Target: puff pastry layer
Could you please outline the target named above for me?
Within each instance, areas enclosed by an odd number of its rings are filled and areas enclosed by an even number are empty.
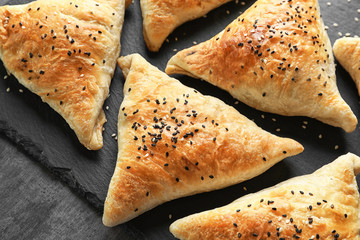
[[[170,226],[170,230],[177,238],[185,240],[198,239],[297,239],[349,239],[356,240],[360,239],[360,205],[358,188],[355,176],[360,173],[360,158],[352,154],[348,154],[321,168],[312,174],[294,178],[262,191],[242,197],[226,206],[192,215],[176,221]]]
[[[337,40],[334,44],[333,50],[336,58],[344,68],[348,71],[355,83],[358,89],[358,91],[360,96],[360,38],[342,38]]]
[[[181,51],[171,58],[166,69],[167,74],[179,73],[203,79],[227,91],[236,98],[250,106],[260,110],[288,116],[308,116],[334,126],[343,128],[347,132],[353,131],[357,124],[357,120],[350,108],[340,96],[336,83],[335,68],[331,45],[322,20],[317,0],[284,1],[280,0],[259,0],[243,14],[210,40]]]
[[[244,181],[260,174],[284,158],[302,152],[303,148],[300,144],[293,140],[275,136],[261,129],[254,123],[220,100],[213,97],[203,95],[194,89],[185,86],[175,79],[171,78],[147,62],[139,55],[135,54],[120,58],[118,62],[126,79],[124,90],[124,98],[119,115],[118,130],[118,157],[115,171],[110,184],[105,204],[103,221],[106,226],[113,226],[127,221],[156,206],[168,201],[185,196],[221,188]]]
[[[24,5],[4,6],[0,7],[0,57],[9,73],[13,74],[20,83],[39,96],[64,118],[76,134],[80,142],[89,149],[96,150],[103,146],[102,127],[106,119],[102,106],[109,92],[109,87],[120,52],[120,37],[124,16],[125,0],[120,0],[40,0]]]
[[[200,17],[217,7],[232,0],[140,0],[141,7],[143,18],[143,35],[148,48],[151,51],[158,51],[168,35],[176,28],[186,22]]]

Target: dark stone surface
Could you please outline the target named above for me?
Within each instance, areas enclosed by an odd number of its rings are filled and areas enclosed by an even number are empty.
[[[281,162],[261,176],[238,185],[221,190],[176,200],[158,207],[123,225],[110,229],[103,227],[101,221],[101,210],[116,160],[117,144],[111,135],[117,132],[116,125],[118,110],[122,100],[122,88],[124,80],[118,67],[111,88],[111,95],[104,105],[110,107],[106,113],[108,121],[104,135],[104,148],[96,152],[90,152],[80,145],[75,135],[63,119],[39,98],[17,83],[13,77],[0,81],[0,157],[2,164],[0,174],[0,199],[3,204],[0,213],[0,239],[172,239],[168,229],[172,221],[193,213],[224,205],[245,194],[263,189],[294,176],[309,173],[330,162],[344,153],[351,152],[359,155],[360,129],[350,134],[308,118],[298,117],[286,117],[260,112],[235,101],[229,94],[205,82],[182,76],[177,76],[184,84],[197,89],[206,94],[218,97],[227,103],[234,106],[243,114],[257,123],[260,127],[277,135],[293,138],[303,144],[305,148],[304,153]],[[164,44],[159,53],[151,53],[147,51],[142,38],[142,22],[138,0],[127,10],[122,40],[122,55],[138,52],[163,71],[167,62],[174,53],[174,49],[182,49],[193,45],[193,41],[200,42],[206,40],[220,31],[243,11],[247,9],[254,0],[246,1],[246,6],[232,2],[221,7],[208,14],[206,18],[201,18],[179,27],[169,38],[169,42]],[[328,0],[320,0],[325,24],[330,27],[328,32],[333,43],[338,36],[338,32],[356,34],[360,35],[360,23],[353,20],[360,17],[356,10],[360,8],[359,0],[346,1]],[[360,119],[359,99],[356,88],[350,77],[342,68],[338,66],[337,70],[339,91]],[[30,2],[28,0],[0,0],[0,5]],[[0,65],[0,78],[6,74],[5,69]],[[339,27],[333,27],[333,23],[337,23]],[[11,89],[10,93],[5,92],[7,88]],[[24,89],[23,94],[18,89]],[[324,137],[319,139],[319,133]],[[327,2],[333,4],[328,7]],[[335,150],[337,144],[339,149]]]

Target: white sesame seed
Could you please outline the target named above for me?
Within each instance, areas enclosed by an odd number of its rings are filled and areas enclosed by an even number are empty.
[[[84,77],[84,74],[81,74],[80,76],[81,78]]]
[[[263,118],[264,120],[265,117],[262,113],[261,118]]]
[[[338,27],[339,26],[338,23],[333,23],[334,28],[335,27]]]
[[[272,121],[276,122],[277,120],[274,118],[272,118]]]
[[[307,121],[303,121],[303,124],[307,125],[309,123]]]
[[[235,101],[235,105],[238,105],[239,103],[239,101]]]
[[[322,133],[321,135],[320,133],[318,136],[319,139],[322,139],[323,137]]]
[[[195,41],[193,41],[193,44],[196,45],[198,43]]]
[[[243,190],[246,191],[247,191],[247,189],[244,185]]]
[[[105,127],[104,128],[103,126],[102,131],[105,131]]]
[[[22,93],[23,93],[23,89],[19,89],[19,92]]]
[[[338,32],[338,36],[340,36],[340,37],[344,35],[340,32]]]
[[[327,26],[325,26],[324,29],[327,30],[330,28]]]
[[[230,12],[228,9],[226,12],[229,16]]]
[[[331,2],[327,2],[327,6],[331,6]]]
[[[106,106],[106,110],[109,110],[109,106]]]
[[[173,38],[176,40],[174,41],[178,41],[178,37]]]
[[[302,125],[302,128],[304,129],[308,128],[304,125]]]
[[[169,216],[169,219],[172,219],[172,214],[169,214],[168,218]]]
[[[169,43],[169,39],[164,40],[168,43]]]
[[[118,139],[117,136],[113,139],[117,140]]]
[[[178,51],[176,50],[178,49],[173,49],[174,52]]]
[[[241,3],[242,7],[243,6],[246,4],[243,0]]]
[[[357,9],[357,11],[360,15],[360,9]]]
[[[10,88],[8,87],[6,90],[6,92],[10,92]]]
[[[116,134],[114,133],[110,136],[112,137],[116,137]]]
[[[337,150],[339,149],[339,146],[337,145],[335,145],[334,149]]]
[[[3,79],[5,80],[6,79],[10,76],[6,75],[5,75]]]
[[[345,35],[346,37],[350,37],[352,35],[350,33],[346,33]]]
[[[280,128],[278,128],[277,127],[276,132],[280,132]]]
[[[357,18],[356,16],[354,19],[355,22],[358,22],[359,20],[358,16]]]

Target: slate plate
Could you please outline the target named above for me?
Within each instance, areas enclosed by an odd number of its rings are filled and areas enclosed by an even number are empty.
[[[87,151],[78,141],[75,135],[63,119],[38,97],[25,89],[12,77],[0,81],[0,134],[3,134],[33,159],[42,163],[53,173],[91,203],[95,208],[101,212],[116,161],[117,149],[117,142],[111,135],[117,132],[116,126],[118,110],[122,100],[122,89],[124,80],[118,67],[111,86],[111,94],[104,106],[110,106],[106,111],[108,122],[105,126],[104,137],[104,148],[96,152]],[[238,102],[225,92],[205,82],[182,76],[175,76],[186,85],[197,89],[204,94],[215,96],[232,105],[248,118],[252,119],[262,128],[277,135],[292,138],[303,144],[305,148],[304,153],[284,160],[262,175],[246,182],[225,189],[172,201],[156,208],[129,222],[117,227],[126,229],[127,235],[122,239],[173,239],[167,228],[175,220],[193,213],[224,205],[248,193],[257,191],[298,175],[310,173],[341,155],[350,152],[360,155],[360,128],[349,135],[340,129],[329,126],[312,119],[301,117],[284,117],[258,111]],[[209,13],[206,18],[201,18],[179,27],[170,37],[158,53],[152,53],[147,50],[142,37],[142,22],[139,1],[135,1],[126,12],[125,22],[122,39],[122,54],[139,53],[163,71],[170,57],[177,51],[210,38],[219,32],[242,12],[246,10],[255,0],[248,0],[245,5],[233,1]],[[339,37],[339,33],[360,34],[360,24],[354,20],[359,14],[360,0],[346,1],[320,0],[321,9],[325,23],[329,28],[328,32],[333,43]],[[337,69],[338,84],[341,94],[360,120],[359,99],[355,85],[344,69],[340,65]],[[0,0],[0,5],[26,3],[30,0]],[[2,64],[0,70],[1,79],[7,74]],[[332,25],[338,23],[338,28]]]

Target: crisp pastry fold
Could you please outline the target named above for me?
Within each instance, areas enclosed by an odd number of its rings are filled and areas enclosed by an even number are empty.
[[[143,19],[143,35],[148,48],[151,51],[158,51],[169,34],[176,28],[186,22],[200,17],[212,10],[227,2],[232,0],[140,0]]]
[[[254,123],[220,100],[213,97],[203,95],[194,89],[182,85],[178,80],[171,78],[150,64],[138,54],[119,58],[118,62],[126,79],[124,90],[124,99],[120,108],[118,126],[118,159],[105,202],[103,222],[106,226],[112,226],[123,223],[167,201],[193,194],[218,189],[250,179],[262,173],[284,158],[303,152],[303,147],[295,141],[290,139],[277,137],[261,129]]]
[[[336,160],[311,174],[290,179],[275,186],[256,193],[247,195],[238,199],[229,205],[189,216],[176,221],[170,226],[170,231],[178,238],[183,240],[202,239],[312,239],[349,239],[356,240],[360,239],[360,205],[358,188],[355,176],[360,173],[360,158],[352,153],[340,157]]]
[[[317,0],[284,1],[280,0],[257,0],[246,12],[236,19],[221,32],[209,40],[179,52],[169,60],[166,70],[168,74],[179,73],[202,79],[227,91],[233,96],[248,105],[260,110],[288,116],[306,116],[314,118],[330,125],[343,128],[347,133],[356,129],[357,119],[350,108],[342,98],[338,90],[336,83],[335,67],[330,40],[325,30]]]
[[[39,96],[64,118],[76,134],[80,142],[87,148],[93,150],[100,149],[103,145],[102,129],[106,119],[102,106],[109,93],[109,88],[116,65],[116,60],[120,54],[120,36],[124,18],[125,0],[64,0],[60,1],[54,0],[39,0],[28,4],[0,7],[0,57],[9,73],[13,74],[20,83]]]
[[[348,71],[355,83],[358,89],[359,94],[360,96],[360,38],[342,38],[337,40],[334,44],[333,49],[336,58],[343,67]]]

